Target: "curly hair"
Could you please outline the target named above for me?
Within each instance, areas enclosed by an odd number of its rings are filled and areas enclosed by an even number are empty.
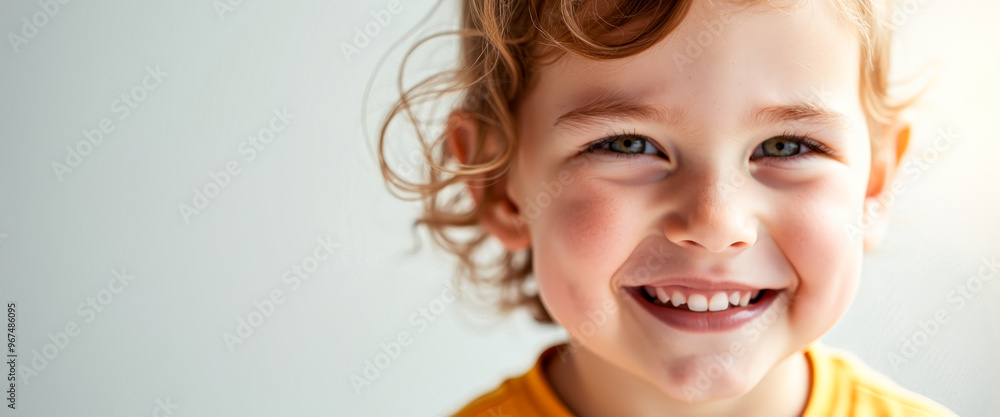
[[[408,52],[407,59],[426,41],[441,36],[457,36],[460,40],[460,59],[456,68],[436,73],[404,91],[401,82],[406,60],[399,73],[401,94],[381,124],[377,146],[380,169],[390,191],[399,198],[422,201],[423,212],[413,225],[426,227],[435,243],[458,258],[459,285],[463,279],[481,289],[497,290],[496,306],[501,313],[525,306],[539,322],[553,323],[531,284],[531,249],[488,254],[489,233],[481,227],[482,208],[495,202],[495,180],[505,174],[517,150],[516,109],[536,69],[568,53],[595,60],[614,60],[641,53],[664,38],[682,22],[693,1],[599,0],[462,0],[461,29],[423,39]],[[887,124],[916,99],[892,103],[889,93],[889,54],[891,27],[887,20],[889,3],[878,0],[834,0],[841,22],[855,30],[861,47],[860,97],[872,138],[878,138]],[[415,109],[449,94],[459,95],[455,108],[472,117],[480,128],[473,154],[463,163],[444,146],[448,131],[429,136]],[[424,170],[419,178],[409,178],[391,166],[386,156],[390,122],[403,115],[414,131],[422,151]],[[489,128],[498,133],[498,152],[484,155],[485,133]],[[482,200],[473,205],[463,186],[470,183],[482,184]],[[778,5],[772,0],[767,3],[778,8],[794,6],[797,0]],[[881,144],[873,139],[872,146],[876,150]],[[742,7],[758,2],[748,1]]]

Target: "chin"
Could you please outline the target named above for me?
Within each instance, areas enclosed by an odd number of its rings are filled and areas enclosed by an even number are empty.
[[[732,360],[728,362],[715,356],[683,361],[665,367],[663,373],[659,375],[645,375],[644,377],[667,396],[679,402],[690,403],[700,403],[735,398],[750,393],[764,375],[755,376],[748,373],[747,365]]]

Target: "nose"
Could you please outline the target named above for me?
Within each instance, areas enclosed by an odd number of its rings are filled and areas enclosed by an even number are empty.
[[[747,182],[734,175],[720,175],[713,178],[704,178],[691,182],[678,193],[673,210],[668,214],[665,227],[666,238],[680,246],[710,251],[714,253],[733,252],[740,252],[753,246],[757,238],[758,221],[749,202],[745,200]]]

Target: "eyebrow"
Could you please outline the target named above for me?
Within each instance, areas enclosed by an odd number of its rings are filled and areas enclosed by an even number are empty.
[[[552,126],[557,127],[561,125],[582,127],[594,123],[602,121],[613,121],[620,120],[629,121],[662,123],[670,125],[677,125],[683,115],[683,110],[675,110],[659,105],[638,103],[619,96],[609,95],[604,95],[570,111],[563,114],[557,118]]]
[[[605,96],[558,116],[552,127],[569,126],[581,127],[603,121],[626,121],[659,123],[680,128],[685,112],[684,108],[669,108],[661,105],[640,103],[617,96]],[[805,122],[834,125],[838,127],[846,127],[850,125],[850,119],[844,114],[829,108],[814,100],[797,100],[790,103],[773,105],[751,112],[748,118],[743,121],[745,125],[754,127],[795,122]]]
[[[808,122],[834,125],[840,127],[849,127],[850,119],[842,113],[829,108],[816,101],[810,100],[799,100],[791,103],[771,106],[761,109],[754,113],[753,120],[759,126],[796,122]]]

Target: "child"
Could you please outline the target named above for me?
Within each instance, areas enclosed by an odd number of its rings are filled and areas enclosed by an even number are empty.
[[[380,140],[380,162],[387,181],[401,191],[415,193],[425,203],[424,223],[439,243],[457,255],[469,280],[499,286],[502,308],[527,307],[543,322],[555,322],[568,330],[573,342],[545,350],[531,370],[466,405],[457,416],[850,416],[951,416],[950,411],[883,378],[852,357],[813,343],[844,314],[858,285],[863,249],[878,240],[885,207],[880,207],[909,141],[909,126],[899,114],[908,103],[892,103],[887,94],[889,31],[885,17],[890,7],[872,0],[758,2],[602,0],[464,1],[460,68],[408,91],[387,118]],[[387,126],[398,114],[414,115],[410,106],[444,90],[464,94],[435,142],[425,145],[430,171],[422,181],[395,173],[384,152]],[[493,237],[505,247],[490,277],[481,249]],[[466,192],[453,199],[442,193],[456,185]],[[450,233],[463,228],[476,231],[471,237]]]

